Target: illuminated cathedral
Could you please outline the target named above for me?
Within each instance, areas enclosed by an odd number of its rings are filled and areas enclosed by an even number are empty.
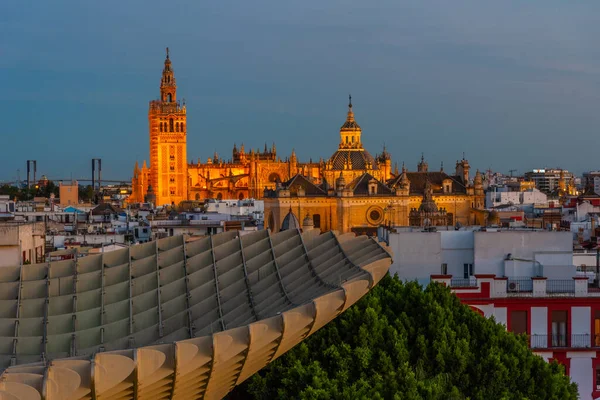
[[[266,226],[273,231],[279,231],[287,220],[307,220],[322,230],[354,231],[360,233],[371,231],[382,224],[425,226],[484,224],[485,219],[482,175],[478,171],[473,180],[469,178],[470,166],[465,158],[457,162],[454,174],[448,174],[441,167],[439,171],[431,171],[423,156],[417,166],[417,172],[409,172],[403,164],[401,173],[396,166],[392,169],[392,158],[384,147],[382,152],[373,156],[363,147],[362,130],[355,118],[351,96],[346,119],[339,130],[340,140],[338,148],[328,160],[299,162],[294,151],[283,159],[277,154],[275,143],[262,149],[234,145],[230,158],[226,159],[215,153],[205,161],[188,162],[186,145],[187,133],[186,104],[178,100],[175,76],[167,48],[160,86],[160,99],[150,101],[148,114],[150,146],[150,167],[144,160],[141,169],[136,161],[133,173],[130,203],[150,201],[157,205],[178,205],[184,201],[202,201],[209,198],[224,199],[264,198]]]

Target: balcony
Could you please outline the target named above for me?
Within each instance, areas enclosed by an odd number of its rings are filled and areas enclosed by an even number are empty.
[[[474,277],[472,278],[452,278],[450,282],[450,286],[454,288],[468,288],[477,287],[477,281]]]
[[[593,335],[587,334],[576,334],[568,335],[564,334],[548,335],[537,335],[535,334],[530,336],[530,347],[533,349],[562,348],[596,348],[600,347],[600,334]],[[594,336],[594,341],[592,341],[592,336]]]
[[[508,278],[506,281],[506,290],[508,295],[529,295],[533,294],[535,278],[527,277],[517,277],[515,278]],[[575,296],[575,280],[571,279],[570,280],[562,279],[545,280],[546,288],[546,295],[554,295]]]
[[[576,276],[570,279],[555,279],[544,277],[499,277],[492,274],[480,274],[468,279],[455,278],[450,275],[431,275],[431,280],[449,286],[460,298],[463,293],[473,299],[476,293],[480,293],[482,299],[489,298],[534,297],[600,297],[600,290],[589,286],[589,281],[587,277]]]

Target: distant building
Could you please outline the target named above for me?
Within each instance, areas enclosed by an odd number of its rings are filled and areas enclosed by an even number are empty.
[[[61,182],[59,184],[59,196],[60,206],[63,207],[72,206],[76,206],[79,202],[78,194],[79,192],[78,182],[73,180],[70,184],[66,184]]]
[[[10,199],[8,195],[0,195],[0,220],[5,220],[14,219],[14,213],[16,209],[14,200]]]
[[[0,224],[0,267],[14,266],[19,264],[40,263],[45,261],[45,227],[44,223],[28,223],[6,222]]]
[[[574,180],[574,175],[566,170],[560,169],[533,169],[533,170],[525,173],[525,178],[535,183],[536,188],[545,193],[551,193],[559,190],[559,185],[561,181],[565,182],[565,186]]]
[[[596,195],[600,195],[600,171],[591,171],[583,174],[583,187],[585,192],[592,192],[596,194]]]
[[[548,200],[547,195],[534,187],[523,190],[521,183],[530,184],[533,186],[533,182],[519,182],[515,185],[510,185],[494,186],[489,188],[486,194],[486,208],[489,209],[505,205],[548,205]]]

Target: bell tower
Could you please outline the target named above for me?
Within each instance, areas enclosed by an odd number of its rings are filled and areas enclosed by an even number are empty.
[[[160,85],[160,99],[150,101],[148,114],[150,143],[150,184],[153,188],[156,196],[156,205],[174,204],[178,205],[181,201],[188,200],[188,180],[186,144],[187,136],[186,105],[177,100],[177,89],[176,82],[168,48],[167,47]]]

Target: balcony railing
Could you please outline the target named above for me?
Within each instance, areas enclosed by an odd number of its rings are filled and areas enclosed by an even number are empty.
[[[533,290],[533,282],[531,277],[522,277],[517,278],[509,278],[507,281],[507,293],[520,293],[527,292],[531,293]]]
[[[477,287],[477,282],[475,279],[465,278],[452,278],[451,281],[451,287]]]
[[[530,335],[530,348],[583,348],[600,347],[600,335],[594,335],[594,342],[591,341],[592,335],[588,334],[574,334],[570,335],[562,334],[558,334],[554,335]]]
[[[575,294],[575,282],[572,278],[568,280],[547,280],[546,287],[546,292],[550,294],[550,293],[557,294],[561,293],[568,294]]]

